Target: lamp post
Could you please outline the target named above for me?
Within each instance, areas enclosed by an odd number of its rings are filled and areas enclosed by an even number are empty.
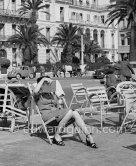
[[[83,38],[83,34],[81,34],[81,65],[84,65],[84,49]]]

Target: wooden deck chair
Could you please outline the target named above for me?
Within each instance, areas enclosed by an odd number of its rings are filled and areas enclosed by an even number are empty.
[[[81,110],[81,112],[85,112],[87,105],[88,98],[87,97],[86,89],[83,85],[82,83],[77,83],[79,84],[71,84],[71,88],[73,93],[72,99],[70,103],[69,108],[72,108],[72,104],[73,105],[79,106],[75,109],[80,112]]]
[[[28,85],[28,87],[30,91],[31,95],[31,108],[30,119],[29,117],[30,122],[29,123],[31,127],[30,129],[30,133],[32,133],[37,132],[42,126],[43,128],[45,133],[48,139],[50,144],[52,145],[52,138],[55,137],[49,134],[51,133],[49,133],[47,128],[48,124],[55,120],[55,117],[52,118],[45,122],[43,120],[40,112],[38,106],[37,106],[35,101],[34,99],[33,92],[32,87],[33,89],[33,84],[32,86],[29,82]],[[81,142],[82,142],[82,139],[76,129],[76,126],[74,122],[73,125],[75,129],[75,134],[77,134]],[[66,137],[73,137],[73,133],[69,133],[67,134],[66,134],[62,136],[63,138]],[[36,128],[36,129],[35,131],[34,126],[35,122],[37,124],[40,122],[41,125],[40,126]]]
[[[125,104],[126,108],[126,112],[125,112],[126,114],[119,130],[119,134],[122,133],[124,127],[125,127],[130,124],[131,124],[130,130],[132,128],[136,121],[136,94],[134,90],[135,89],[127,89],[123,91],[122,90],[122,94],[124,97]]]
[[[93,112],[91,113],[98,113],[100,114],[100,118],[101,130],[103,127],[103,116],[109,114],[111,114],[117,112],[121,114],[124,113],[125,106],[124,105],[123,98],[120,93],[117,92],[115,93],[111,96],[111,100],[109,100],[107,94],[106,89],[102,87],[103,88],[98,88],[92,87],[94,88],[87,88],[88,100],[90,104],[90,108],[92,108],[89,110]],[[116,97],[115,96],[118,98],[117,103],[111,104],[112,98]]]
[[[21,125],[18,125],[18,123],[16,127],[16,121],[17,121],[21,118],[25,119],[26,121],[27,117],[26,111],[20,109],[15,107],[15,103],[17,102],[16,96],[12,89],[13,88],[17,88],[19,89],[20,87],[27,88],[22,84],[1,84],[1,88],[5,89],[4,90],[4,92],[5,93],[1,94],[1,105],[2,103],[1,109],[2,107],[1,117],[3,117],[11,120],[11,126],[9,127],[1,127],[1,129],[7,129],[11,131],[12,133],[17,127],[17,129],[23,126],[25,126],[25,124]],[[3,99],[2,96],[2,95],[4,95]]]

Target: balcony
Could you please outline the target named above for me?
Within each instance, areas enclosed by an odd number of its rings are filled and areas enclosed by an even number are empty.
[[[130,46],[128,45],[123,46],[125,45],[121,46],[119,46],[118,49],[118,53],[129,53],[130,51]]]
[[[105,5],[98,5],[87,3],[82,3],[84,2],[80,3],[82,2],[77,3],[79,2],[74,2],[74,4],[73,2],[71,6],[73,7],[74,6],[75,7],[88,9],[99,10],[106,10],[107,8],[107,6]]]
[[[101,27],[106,27],[108,26],[100,22],[96,21],[89,21],[81,20],[71,19],[68,21],[74,24],[78,24],[85,25],[94,26],[98,27],[96,26]]]
[[[87,22],[83,20],[79,20],[71,19],[68,21],[74,24],[85,24]]]
[[[4,16],[15,17],[28,18],[29,18],[29,15],[28,14],[21,16],[18,11],[12,10],[10,10],[6,9],[8,10],[4,9],[0,9],[0,16]]]
[[[88,8],[89,10],[90,6],[91,8],[90,3],[85,3],[81,2],[83,3],[79,2],[75,2],[71,4],[73,5],[72,6],[83,8]]]
[[[100,5],[92,4],[91,7],[91,9],[98,10],[106,10],[107,9],[107,5]]]
[[[74,2],[71,0],[56,0],[56,3],[61,3],[68,4],[72,4]]]

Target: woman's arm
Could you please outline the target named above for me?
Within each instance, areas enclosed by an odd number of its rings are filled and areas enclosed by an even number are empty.
[[[34,90],[34,93],[38,93],[42,86],[45,81],[49,82],[49,84],[52,80],[49,78],[44,77],[43,79],[42,77],[42,79],[36,86]]]

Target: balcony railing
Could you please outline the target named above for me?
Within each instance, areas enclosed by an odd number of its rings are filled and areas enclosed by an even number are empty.
[[[107,9],[107,5],[98,5],[92,4],[91,7],[91,9],[102,10],[103,10]]]
[[[105,27],[108,26],[100,22],[96,21],[88,21],[82,20],[70,19],[69,22],[76,24],[83,24],[87,25],[100,26]]]
[[[72,4],[73,3],[72,0],[56,0],[56,2],[61,3]]]
[[[22,16],[20,15],[18,11],[5,9],[0,9],[0,15],[3,16],[17,17],[28,18],[30,17],[28,16],[30,15],[26,14]]]
[[[74,2],[73,4],[72,2],[72,6],[81,7],[82,8],[86,8],[98,10],[103,10],[107,9],[107,6],[105,5],[99,5],[87,3]]]

